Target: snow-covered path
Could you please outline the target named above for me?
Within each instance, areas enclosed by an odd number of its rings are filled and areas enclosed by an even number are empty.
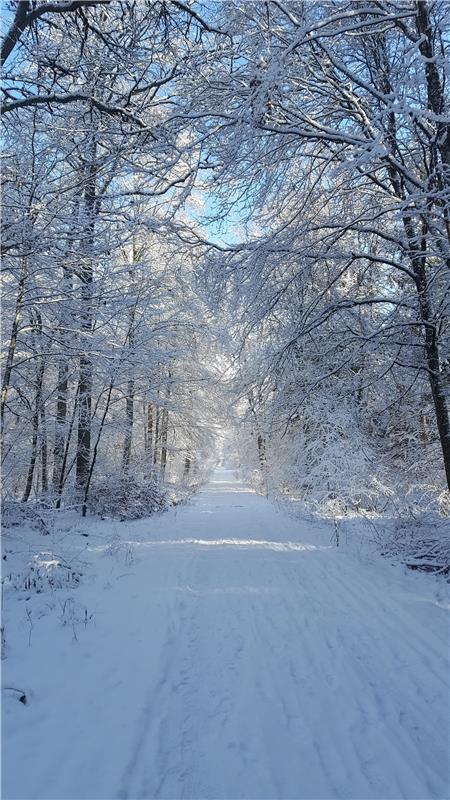
[[[117,558],[107,558],[100,549],[90,554],[100,565],[96,582],[74,591],[75,603],[93,613],[93,624],[72,623],[74,631],[50,632],[53,616],[41,616],[29,648],[25,621],[5,665],[4,683],[11,680],[30,688],[30,705],[6,702],[3,758],[4,798],[96,798],[293,798],[378,798],[446,798],[448,794],[448,617],[431,579],[404,574],[387,564],[366,563],[332,546],[314,527],[288,517],[263,498],[236,483],[231,473],[218,469],[213,480],[192,505],[131,527],[133,544],[117,548]]]

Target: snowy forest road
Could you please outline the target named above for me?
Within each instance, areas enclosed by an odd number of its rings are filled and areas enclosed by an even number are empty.
[[[420,799],[448,797],[448,626],[446,612],[431,579],[403,573],[376,558],[372,564],[330,544],[321,527],[291,518],[239,483],[227,470],[217,470],[211,483],[192,504],[147,522],[147,534],[126,545],[126,562],[95,555],[104,572],[93,585],[76,590],[76,602],[95,609],[96,625],[80,626],[75,642],[34,632],[33,648],[24,644],[12,677],[34,687],[29,707],[20,707],[21,725],[17,723],[17,705],[7,709],[4,757],[4,798],[192,798],[296,798]],[[33,677],[26,668],[27,656],[32,659]]]

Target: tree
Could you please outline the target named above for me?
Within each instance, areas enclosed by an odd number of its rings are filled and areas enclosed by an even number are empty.
[[[180,351],[186,362],[190,352],[184,331],[201,329],[201,308],[187,282],[191,261],[177,233],[189,229],[189,219],[175,225],[174,216],[188,198],[199,166],[198,151],[180,145],[180,127],[171,116],[177,101],[176,81],[186,68],[190,51],[204,49],[202,34],[209,26],[184,3],[82,2],[62,4],[20,4],[5,45],[5,56],[17,45],[21,58],[11,58],[5,75],[3,114],[8,163],[3,242],[7,278],[4,311],[11,334],[7,347],[2,394],[2,419],[7,489],[28,498],[47,489],[49,460],[52,455],[52,486],[60,501],[64,491],[69,498],[72,479],[84,510],[96,475],[138,467],[144,431],[137,413],[138,404],[160,405],[161,436],[158,442],[158,474],[167,473],[171,452],[184,464],[181,429],[186,411],[176,396],[185,369],[177,367]],[[172,245],[176,239],[185,262],[183,269]],[[42,454],[40,477],[36,471],[38,452]],[[117,440],[122,458],[116,461]],[[28,386],[37,387],[30,398]]]
[[[279,369],[302,339],[315,337],[322,326],[339,339],[338,357],[342,376],[359,351],[369,350],[375,342],[387,359],[379,372],[409,370],[411,387],[421,377],[427,377],[447,482],[450,486],[450,436],[448,402],[448,219],[449,197],[448,144],[448,100],[445,96],[446,32],[449,26],[448,4],[416,2],[356,3],[350,10],[345,3],[234,3],[224,6],[229,31],[234,35],[235,51],[219,50],[205,81],[194,82],[192,115],[212,168],[216,173],[218,217],[228,215],[233,208],[253,226],[249,243],[228,248],[228,275],[246,309],[245,333],[264,324],[278,331],[278,346],[271,363]],[[359,370],[347,370],[350,389]],[[319,358],[316,380],[323,380],[321,366]],[[292,322],[291,304],[298,310]],[[211,262],[223,263],[223,254]]]

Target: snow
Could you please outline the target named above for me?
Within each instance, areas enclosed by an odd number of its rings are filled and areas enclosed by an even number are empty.
[[[3,685],[25,691],[28,702],[25,706],[14,692],[3,692],[3,797],[69,800],[93,798],[337,798],[380,799],[448,797],[449,710],[448,605],[442,583],[428,576],[406,573],[382,560],[368,560],[330,544],[328,528],[291,517],[242,484],[227,469],[217,469],[210,484],[189,504],[149,520],[123,524],[82,520],[70,534],[73,563],[85,562],[80,586],[37,594],[6,588],[4,621],[8,650],[3,666]]]

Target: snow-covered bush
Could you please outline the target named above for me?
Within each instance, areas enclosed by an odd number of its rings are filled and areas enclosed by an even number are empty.
[[[75,587],[80,583],[81,573],[71,565],[66,563],[52,552],[39,552],[19,571],[4,575],[4,583],[19,591],[42,593],[56,589]]]
[[[113,475],[97,479],[91,489],[88,505],[90,511],[103,517],[110,517],[125,520],[139,519],[165,510],[169,504],[169,500],[167,492],[156,476],[148,477],[127,473],[120,475]]]
[[[403,511],[388,524],[380,525],[378,519],[376,525],[372,524],[372,539],[376,544],[381,554],[405,564],[409,569],[430,572],[434,572],[444,575],[450,574],[450,553],[448,543],[448,519],[443,520],[436,512],[422,513],[416,517],[409,509],[409,513]]]
[[[25,503],[18,501],[9,499],[2,502],[2,525],[6,528],[18,526],[25,526],[41,532],[45,534],[49,533],[49,529],[51,522],[51,506],[44,502]]]

